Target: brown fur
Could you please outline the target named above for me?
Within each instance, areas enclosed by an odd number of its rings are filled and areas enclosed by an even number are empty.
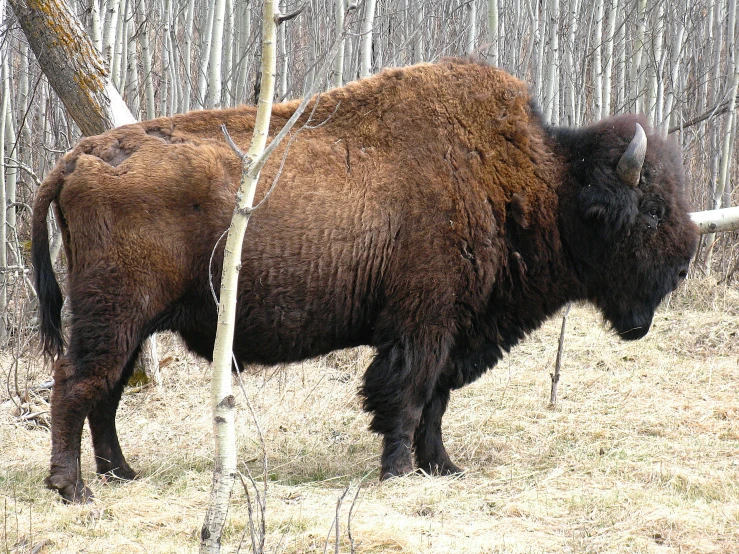
[[[390,70],[321,95],[311,123],[324,125],[303,130],[290,148],[277,189],[250,221],[243,251],[234,352],[240,363],[280,364],[359,344],[375,345],[378,354],[364,376],[365,408],[374,414],[371,429],[383,435],[382,477],[410,472],[412,447],[419,467],[438,473],[457,472],[441,441],[441,421],[451,390],[477,378],[514,344],[569,300],[590,299],[626,339],[644,335],[658,301],[680,281],[695,247],[695,234],[678,194],[682,174],[673,146],[651,135],[644,179],[638,190],[627,188],[615,178],[615,165],[634,133],[635,117],[614,119],[582,131],[545,128],[523,84],[501,70],[470,63],[450,61]],[[192,351],[211,359],[217,314],[208,283],[210,253],[230,221],[240,173],[239,161],[222,139],[220,125],[225,124],[234,140],[246,150],[253,129],[254,107],[197,112],[130,125],[82,141],[60,161],[39,190],[34,211],[34,258],[41,301],[42,334],[47,352],[60,355],[59,311],[62,303],[49,261],[45,219],[53,203],[62,229],[69,270],[67,291],[73,316],[68,350],[54,365],[52,472],[47,482],[68,500],[86,500],[90,493],[77,474],[80,436],[85,416],[89,419],[99,472],[132,478],[115,435],[115,410],[141,341],[153,332],[169,328],[180,333]],[[262,171],[257,201],[273,181],[284,151],[284,145]],[[270,134],[281,128],[298,104],[292,102],[274,106]],[[644,206],[658,198],[664,208],[660,226],[645,226]],[[218,291],[223,240],[217,247],[211,274]]]

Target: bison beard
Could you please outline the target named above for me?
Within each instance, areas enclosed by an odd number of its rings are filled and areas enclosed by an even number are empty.
[[[638,339],[648,331],[656,305],[683,279],[698,238],[680,196],[683,174],[676,146],[656,135],[640,138],[637,123],[647,126],[643,118],[623,115],[580,130],[548,128],[532,104],[524,84],[498,69],[458,60],[386,71],[319,96],[312,121],[326,124],[306,128],[292,144],[277,189],[252,218],[242,259],[234,352],[240,364],[289,362],[356,345],[373,345],[378,353],[364,375],[364,408],[373,414],[371,429],[383,436],[381,477],[402,475],[417,467],[439,474],[459,472],[442,443],[441,422],[452,390],[475,380],[515,344],[568,301],[590,300],[624,339]],[[254,108],[197,112],[130,125],[82,141],[60,161],[39,189],[34,208],[33,251],[44,350],[54,358],[51,473],[46,482],[68,501],[85,501],[91,496],[79,475],[81,430],[86,417],[89,421],[98,473],[129,479],[135,476],[121,452],[114,423],[117,406],[144,337],[168,329],[178,332],[191,350],[211,360],[217,316],[208,281],[210,252],[230,222],[241,165],[220,134],[224,123],[237,143],[248,144],[256,112]],[[67,292],[73,318],[66,352],[62,356],[61,294],[50,263],[46,218],[52,204],[61,227],[68,265]],[[298,104],[291,102],[274,107],[271,134],[282,127]],[[264,168],[257,201],[276,176],[281,152]],[[213,273],[218,290],[222,244],[215,249]]]

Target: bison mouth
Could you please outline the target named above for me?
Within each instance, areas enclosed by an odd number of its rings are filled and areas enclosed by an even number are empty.
[[[630,341],[641,339],[649,332],[656,307],[655,303],[650,302],[637,308],[615,311],[605,310],[603,314],[605,318],[611,325],[621,339]]]
[[[633,327],[625,331],[617,331],[619,335],[622,339],[631,341],[640,339],[644,337],[648,332],[650,328],[650,324],[645,326]]]
[[[665,297],[677,288],[687,275],[687,263],[672,271],[668,272],[666,276],[653,278],[651,288],[641,288],[635,293],[636,287],[627,292],[621,290],[619,294],[599,298],[595,303],[601,307],[603,316],[622,339],[630,341],[641,339],[649,332],[653,319],[655,311]]]

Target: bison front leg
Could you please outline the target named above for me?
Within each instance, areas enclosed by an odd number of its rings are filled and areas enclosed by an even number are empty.
[[[450,393],[450,388],[440,385],[436,390],[430,401],[425,406],[419,424],[414,435],[414,448],[417,467],[432,475],[449,475],[463,473],[461,469],[452,462],[443,443],[441,427],[442,419],[448,404]]]
[[[404,475],[413,471],[412,451],[415,432],[421,420],[424,407],[429,401],[441,367],[446,359],[445,341],[429,340],[420,341],[406,341],[386,349],[381,349],[366,371],[361,394],[365,397],[364,408],[374,415],[369,429],[383,435],[383,446],[380,479]]]

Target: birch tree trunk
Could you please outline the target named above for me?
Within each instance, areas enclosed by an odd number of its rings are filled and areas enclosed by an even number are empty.
[[[108,0],[105,16],[105,25],[103,37],[103,46],[102,53],[106,61],[110,62],[112,60],[114,52],[115,36],[117,28],[119,6],[120,4],[120,0]]]
[[[331,82],[334,87],[338,87],[342,86],[343,82],[344,54],[345,52],[345,42],[344,38],[340,38],[339,50],[336,58]],[[340,36],[343,32],[345,13],[345,0],[335,0],[336,36]]]
[[[193,92],[192,57],[192,39],[194,20],[194,14],[195,0],[188,0],[184,34],[184,52],[182,52],[185,75],[185,88],[183,94],[183,111],[186,112],[190,110]]]
[[[658,127],[661,120],[662,106],[661,101],[662,83],[661,70],[664,64],[663,45],[665,21],[664,20],[664,1],[659,2],[654,32],[652,43],[652,58],[649,64],[649,70],[647,73],[647,82],[645,102],[645,111],[652,124]]]
[[[626,33],[627,25],[623,23],[618,26],[618,37],[617,42],[619,46],[618,51],[618,58],[616,84],[616,112],[620,112],[626,110],[626,104],[629,100],[627,88],[628,75],[627,72],[627,58]],[[622,2],[617,16],[620,16],[619,21],[623,21],[626,12],[626,8]]]
[[[611,112],[611,94],[612,84],[613,62],[615,35],[616,14],[618,10],[618,0],[612,0],[607,22],[607,29],[605,55],[606,57],[603,78],[603,102],[601,110],[601,118],[607,117]]]
[[[103,49],[103,42],[100,15],[100,10],[98,0],[89,0],[89,7],[91,20],[90,27],[90,31],[91,39],[96,48],[101,53]]]
[[[200,55],[200,68],[198,76],[198,89],[195,91],[198,96],[198,101],[201,107],[205,107],[206,103],[206,99],[208,68],[208,63],[210,58],[211,46],[216,8],[216,4],[211,4],[208,10],[206,26],[202,31],[202,37]]]
[[[635,111],[641,112],[645,111],[644,103],[641,95],[643,91],[643,79],[642,62],[644,51],[644,38],[646,26],[646,18],[647,0],[637,0],[637,31],[633,48],[633,59],[631,84],[635,106]]]
[[[734,31],[736,23],[736,0],[730,0],[729,7],[729,16],[727,24],[727,35],[726,44],[730,51],[727,71],[732,80],[730,89],[729,108],[723,138],[722,150],[720,160],[718,180],[714,191],[713,202],[714,209],[720,209],[724,198],[724,192],[728,184],[729,166],[732,155],[731,147],[736,108],[736,98],[739,91],[739,67],[737,63],[737,57],[739,57],[739,44],[736,39]],[[707,253],[706,260],[706,271],[711,272],[712,255],[715,238],[715,233],[709,233],[706,242]]]
[[[685,14],[683,11],[676,20],[677,28],[677,32],[673,33],[673,41],[671,49],[670,72],[670,87],[666,94],[665,102],[661,124],[661,131],[665,136],[670,126],[672,112],[679,75],[680,67],[679,58],[682,48],[685,28],[684,21]]]
[[[579,124],[579,118],[577,118],[577,96],[575,77],[575,59],[574,54],[576,37],[578,26],[578,18],[579,4],[578,0],[570,0],[568,14],[570,18],[570,25],[566,57],[566,69],[570,77],[568,81],[565,93],[565,100],[566,124],[570,126],[574,126]]]
[[[499,62],[498,31],[498,19],[499,15],[498,10],[498,0],[488,0],[487,5],[487,36],[490,43],[489,56],[489,61],[491,65],[497,66]]]
[[[220,295],[218,320],[212,366],[211,399],[215,445],[214,475],[209,505],[201,531],[200,553],[220,553],[221,535],[226,522],[230,498],[236,476],[235,401],[232,391],[231,375],[233,342],[238,280],[243,240],[253,204],[260,169],[254,163],[264,151],[268,134],[275,87],[276,59],[276,30],[277,0],[264,0],[263,18],[261,87],[251,145],[246,155],[250,168],[242,177],[241,185],[237,194],[237,201],[225,245]]]
[[[594,101],[595,117],[599,119],[603,117],[603,83],[602,60],[603,34],[604,0],[596,0],[595,24],[594,39],[596,41],[593,53],[592,69],[593,79]]]
[[[288,90],[288,58],[286,36],[286,26],[284,23],[279,26],[277,31],[278,37],[280,64],[279,83],[280,81],[278,97],[280,101],[284,101],[286,99]],[[285,11],[286,4],[285,0],[280,0],[280,12],[284,13]]]
[[[544,111],[546,120],[553,124],[558,124],[559,114],[557,108],[557,103],[556,99],[559,94],[558,85],[557,69],[559,62],[559,46],[558,37],[559,31],[558,27],[559,15],[559,0],[553,0],[550,4],[550,8],[549,21],[550,25],[549,32],[550,39],[549,43],[547,69],[545,103]]]
[[[10,332],[7,317],[7,306],[8,302],[7,289],[7,278],[6,269],[8,265],[7,254],[7,213],[6,184],[5,180],[6,168],[4,161],[6,144],[5,121],[10,114],[10,102],[8,70],[8,43],[4,40],[0,47],[0,77],[2,81],[3,96],[0,109],[0,155],[2,159],[0,165],[0,349],[5,347]],[[0,17],[3,17],[4,7],[0,1]]]
[[[135,121],[110,79],[104,63],[81,24],[64,0],[8,0],[11,5],[44,73],[74,121],[85,135],[96,135],[114,127]]]
[[[206,103],[206,108],[213,108],[220,104],[222,81],[222,74],[221,76],[222,64],[225,12],[226,0],[215,0],[214,9],[214,13],[211,44],[210,42],[209,62],[208,64],[209,70]]]
[[[477,4],[475,0],[471,0],[466,3],[467,15],[467,24],[466,45],[465,50],[467,55],[470,55],[474,52],[476,40]]]
[[[730,0],[727,38],[727,45],[731,50],[727,71],[732,79],[729,96],[729,105],[724,133],[718,182],[714,196],[714,209],[722,208],[723,196],[728,183],[730,161],[732,156],[731,141],[735,125],[736,111],[736,100],[739,89],[739,68],[737,61],[739,47],[734,32],[734,28],[736,24],[736,0]]]
[[[127,0],[121,0],[123,9],[119,9],[116,19],[115,26],[116,30],[114,40],[114,46],[112,52],[112,57],[108,58],[111,75],[111,79],[117,90],[123,90],[121,86],[121,68],[122,58],[124,54],[123,47],[125,38],[124,33],[124,22],[126,18],[126,13],[128,4]]]
[[[237,42],[234,25],[235,25],[235,8],[233,0],[226,0],[226,17],[225,21],[223,58],[222,65],[222,87],[220,103],[220,107],[229,107],[233,105],[233,78],[235,74],[233,61],[234,53],[234,47]]]
[[[145,0],[138,0],[138,5],[135,11],[135,20],[137,24],[141,29],[141,44],[143,72],[145,96],[145,111],[147,119],[152,119],[156,116],[155,107],[155,99],[153,82],[152,63],[152,55],[149,40],[149,28],[146,19],[146,4]]]
[[[376,0],[366,0],[364,7],[364,15],[361,27],[360,52],[360,78],[369,77],[372,73],[372,57],[373,29],[376,6]]]
[[[238,75],[236,87],[236,100],[237,104],[244,103],[247,97],[248,62],[248,53],[247,49],[250,45],[251,29],[251,2],[248,2],[243,8],[242,18],[239,23],[240,48],[236,56],[239,58]]]

